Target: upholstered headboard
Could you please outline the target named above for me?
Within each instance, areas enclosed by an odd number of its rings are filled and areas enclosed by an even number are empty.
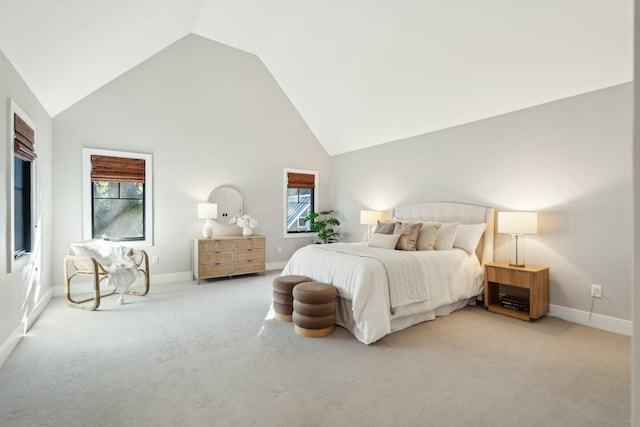
[[[484,234],[479,243],[476,252],[478,258],[483,266],[487,262],[493,261],[494,245],[495,215],[495,208],[477,205],[453,202],[429,202],[418,204],[395,208],[392,213],[392,217],[404,219],[427,220],[438,222],[458,222],[462,224],[468,224],[487,223],[487,227]]]

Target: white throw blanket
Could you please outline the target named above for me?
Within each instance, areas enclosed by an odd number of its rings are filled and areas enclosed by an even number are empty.
[[[136,280],[138,273],[137,268],[133,260],[128,254],[130,248],[119,246],[113,246],[111,252],[110,262],[107,266],[103,264],[104,269],[109,273],[109,280],[115,287],[121,295],[119,302],[120,304],[124,303],[123,295]]]
[[[387,273],[390,307],[392,315],[396,308],[419,302],[430,300],[429,290],[424,278],[421,266],[421,260],[404,251],[396,251],[342,243],[336,243],[329,245],[320,245],[319,248],[327,250],[375,259],[383,265]]]
[[[73,251],[76,255],[94,258],[99,262],[108,274],[108,280],[118,291],[120,295],[118,302],[120,304],[124,304],[124,294],[135,281],[138,276],[138,270],[133,259],[128,255],[130,248],[122,246],[118,246],[109,241],[99,240],[91,240],[93,241],[80,242],[71,244]]]

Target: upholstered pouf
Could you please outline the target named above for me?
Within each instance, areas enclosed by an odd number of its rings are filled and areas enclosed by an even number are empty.
[[[296,333],[302,336],[315,338],[330,335],[333,331],[336,318],[336,300],[337,292],[334,286],[325,283],[315,282],[306,282],[298,285],[293,288],[293,315],[292,315]]]
[[[309,277],[296,275],[286,275],[277,277],[273,281],[273,305],[275,318],[282,321],[292,322],[293,300],[292,291],[296,285],[305,282],[309,282],[313,281]]]

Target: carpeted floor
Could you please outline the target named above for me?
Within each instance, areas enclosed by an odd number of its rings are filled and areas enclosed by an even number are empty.
[[[328,337],[315,339],[296,336],[292,324],[270,319],[271,283],[277,272],[262,276],[248,276],[224,280],[153,285],[147,297],[128,296],[126,306],[116,305],[117,296],[104,299],[99,311],[91,312],[68,308],[62,298],[54,299],[0,371],[0,425],[9,426],[415,426],[628,426],[630,422],[630,338],[549,318],[529,323],[489,313],[481,307],[471,307],[390,335],[367,347],[340,328]]]

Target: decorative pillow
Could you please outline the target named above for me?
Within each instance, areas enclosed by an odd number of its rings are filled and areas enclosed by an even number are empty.
[[[459,223],[441,223],[436,241],[434,247],[435,250],[445,250],[452,249],[455,238],[456,233]]]
[[[394,234],[401,235],[396,246],[396,249],[401,250],[412,251],[416,251],[416,246],[418,235],[423,224],[424,223],[419,222],[415,223],[395,223]]]
[[[95,239],[97,240],[91,240],[80,242],[71,243],[70,245],[74,254],[78,256],[95,258],[97,262],[104,266],[109,266],[112,262],[112,246],[109,242]]]
[[[378,221],[378,222],[374,231],[374,233],[385,234],[393,234],[396,222],[386,220],[382,222]]]
[[[455,236],[453,247],[460,248],[464,250],[470,254],[474,253],[481,238],[487,226],[485,222],[478,224],[460,224],[457,229]]]
[[[441,225],[438,223],[428,222],[423,224],[418,235],[416,247],[417,251],[428,250],[433,250],[436,241],[438,236],[438,232]]]
[[[373,233],[372,237],[368,244],[369,247],[381,248],[386,249],[395,249],[395,248],[400,237],[400,235],[392,234]]]

